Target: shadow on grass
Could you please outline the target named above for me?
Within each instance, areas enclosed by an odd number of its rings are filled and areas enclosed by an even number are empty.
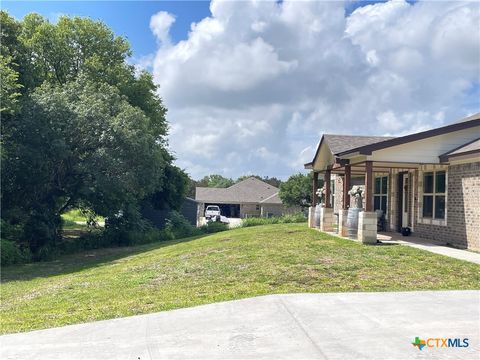
[[[78,272],[86,269],[104,266],[110,262],[141,253],[181,243],[184,243],[199,239],[214,234],[204,234],[187,238],[158,242],[135,246],[113,247],[88,250],[72,254],[61,255],[59,258],[51,261],[12,265],[7,267],[2,267],[0,283],[4,284],[13,281],[26,281],[38,278],[42,278]]]

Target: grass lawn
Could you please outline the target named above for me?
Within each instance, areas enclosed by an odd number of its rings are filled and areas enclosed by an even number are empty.
[[[72,209],[67,212],[61,215],[61,216],[64,221],[71,222],[85,222],[88,220],[87,219],[80,209]],[[96,216],[95,219],[98,222],[104,222],[104,218],[100,216]]]
[[[1,302],[1,333],[10,333],[165,310],[266,294],[298,292],[392,291],[437,289],[478,289],[480,282],[480,266],[400,245],[368,246],[330,236],[308,229],[305,224],[278,224],[237,229],[196,238],[152,244],[138,247],[104,249],[66,256],[56,261],[15,266],[2,269]]]

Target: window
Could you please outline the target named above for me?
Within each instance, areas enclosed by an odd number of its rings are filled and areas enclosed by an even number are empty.
[[[385,213],[387,212],[387,208],[388,186],[388,176],[384,176],[380,177],[376,177],[374,184],[374,210],[381,210]]]
[[[435,172],[428,172],[424,173],[423,182],[423,208],[422,213],[424,218],[445,219],[445,215],[446,199],[445,195],[446,191],[446,171],[437,171]]]

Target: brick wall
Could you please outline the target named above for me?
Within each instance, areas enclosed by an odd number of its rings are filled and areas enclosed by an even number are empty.
[[[431,238],[445,242],[457,247],[475,250],[480,250],[480,162],[475,162],[466,164],[452,165],[448,167],[447,179],[448,183],[446,225],[442,226],[428,224],[416,223],[414,229],[415,235],[427,238]]]

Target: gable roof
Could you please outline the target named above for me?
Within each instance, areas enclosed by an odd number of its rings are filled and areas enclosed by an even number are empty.
[[[393,139],[395,137],[379,136],[372,136],[340,135],[326,134],[323,136],[326,143],[330,149],[333,155],[350,150],[355,148],[377,143],[387,140]]]
[[[254,177],[250,177],[227,188],[218,188],[196,187],[196,192],[195,199],[200,202],[217,203],[277,203],[274,195],[278,194],[279,189]]]
[[[479,154],[480,156],[480,138],[474,140],[454,149],[448,152],[443,154],[439,157],[441,162],[447,161],[451,158],[454,157],[466,155]]]
[[[375,143],[369,145],[361,146],[344,151],[338,154],[340,156],[346,155],[351,153],[358,152],[365,155],[370,155],[373,151],[383,149],[389,147],[403,144],[431,137],[440,135],[473,127],[480,125],[480,113],[476,113],[451,124],[441,127],[421,132],[394,138],[386,141]]]
[[[282,201],[279,196],[279,192],[278,192],[261,201],[261,203],[266,204],[282,204]]]
[[[328,147],[333,155],[348,151],[352,149],[388,140],[393,139],[395,137],[383,136],[372,136],[348,135],[324,134],[321,139],[312,162],[305,164],[305,167],[311,166],[315,161],[320,151],[322,144],[325,143]]]

